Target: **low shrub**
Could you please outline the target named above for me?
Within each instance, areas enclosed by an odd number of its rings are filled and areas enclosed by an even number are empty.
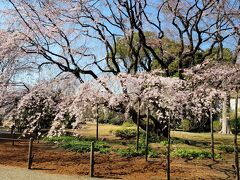
[[[234,152],[234,147],[230,145],[219,145],[217,148],[217,149],[225,152],[230,153]]]
[[[183,119],[181,122],[181,127],[183,130],[184,131],[190,131],[191,129],[191,124],[190,120],[186,119]]]
[[[202,159],[207,158],[211,158],[211,152],[206,151],[202,150],[189,149],[185,148],[183,149],[179,148],[177,149],[170,154],[173,154],[171,155],[175,157],[188,158],[197,158]],[[215,158],[220,158],[220,155],[219,154],[215,154]]]
[[[123,122],[122,126],[125,127],[136,127],[136,124],[131,121],[126,121],[124,122]]]
[[[99,122],[101,124],[105,124],[109,123],[108,120],[109,119],[106,119],[104,114],[103,113],[99,113],[98,123]]]
[[[109,124],[118,125],[122,125],[124,121],[124,118],[119,116],[115,116],[117,117],[113,117],[112,119],[109,119]]]
[[[45,140],[53,142],[58,142],[60,147],[61,147],[68,150],[78,152],[90,152],[90,150],[92,139],[80,139],[76,137],[70,136],[59,136],[61,137],[57,137],[45,138]],[[94,149],[95,151],[99,151],[101,153],[106,153],[110,151],[110,146],[106,143],[101,141],[97,141],[95,144]]]
[[[168,143],[168,141],[164,140],[160,142],[161,145],[166,146]]]
[[[137,133],[136,129],[128,128],[123,128],[115,131],[115,136],[118,137],[122,138],[123,139],[130,139],[136,137]]]
[[[115,136],[118,137],[119,137],[123,139],[128,139],[135,138],[137,135],[137,129],[132,127],[127,127],[129,128],[123,128],[115,131]],[[153,133],[149,133],[149,142],[157,142],[159,141],[159,137],[155,134]],[[146,132],[142,130],[140,130],[140,137],[141,139],[145,139],[146,135]]]

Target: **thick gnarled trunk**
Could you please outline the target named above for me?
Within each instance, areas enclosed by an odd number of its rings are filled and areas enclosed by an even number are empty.
[[[150,115],[149,116],[150,119],[154,125],[149,125],[149,132],[154,132],[158,135],[160,136],[167,137],[168,135],[168,130],[167,126],[162,125],[156,118]],[[135,124],[137,124],[137,111],[134,109],[132,107],[129,111],[129,114]],[[148,116],[145,114],[141,114],[140,117],[139,126],[140,126],[142,130],[143,128],[144,130],[146,129],[146,125],[144,121],[142,119],[146,118]]]
[[[221,131],[218,133],[225,134],[232,134],[230,124],[229,112],[230,110],[230,94],[227,92],[226,92],[223,103],[222,117],[221,121],[222,127]]]

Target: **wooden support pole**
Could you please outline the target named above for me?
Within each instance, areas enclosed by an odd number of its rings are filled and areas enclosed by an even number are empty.
[[[166,164],[167,171],[167,175],[166,176],[167,180],[170,180],[170,145],[171,141],[170,143],[171,139],[170,134],[170,129],[171,115],[170,116],[168,119],[168,137],[167,152],[167,161],[166,162],[167,166]]]
[[[147,109],[147,116],[146,129],[146,133],[145,148],[145,160],[148,161],[148,145],[149,141],[148,143],[149,139],[149,112],[150,114],[149,110],[149,106]]]
[[[98,142],[99,134],[99,116],[98,105],[97,103],[97,108],[96,112],[97,116],[96,117],[96,139]]]
[[[11,128],[11,132],[12,144],[14,147],[14,131],[15,127],[14,124]]]
[[[210,121],[211,135],[211,150],[212,160],[215,161],[214,155],[215,157],[214,148],[214,135],[213,130],[214,132],[213,125],[213,115],[212,110],[212,106],[211,104],[210,111]]]
[[[235,165],[236,175],[236,179],[239,180],[239,167],[238,152],[238,144],[237,140],[238,130],[238,88],[236,88],[236,93],[237,93],[236,97],[235,110],[235,125],[234,140],[234,144],[235,160]]]
[[[33,138],[30,138],[29,143],[28,157],[28,169],[31,169],[32,161],[33,161],[32,150]]]
[[[91,142],[91,146],[90,159],[90,177],[93,177],[94,175],[94,162],[95,164],[94,159],[94,142]]]
[[[138,106],[137,121],[137,136],[136,149],[138,153],[139,147],[139,141],[140,133],[139,129],[140,123],[140,100],[138,100]]]
[[[14,141],[14,137],[15,133],[13,131],[12,136],[12,140],[13,138],[12,142],[13,147],[15,143]]]

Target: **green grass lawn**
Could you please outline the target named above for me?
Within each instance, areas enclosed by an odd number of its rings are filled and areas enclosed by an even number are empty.
[[[190,140],[198,142],[206,143],[210,143],[211,141],[211,134],[209,133],[194,133],[179,131],[172,131],[171,134],[172,137],[179,138],[187,140]],[[218,133],[214,133],[214,140],[216,144],[233,145],[234,134],[228,135],[223,135]],[[240,143],[240,139],[238,139],[239,144]]]
[[[123,128],[123,126],[108,124],[99,124],[99,137],[100,139],[104,138],[110,140],[116,140],[120,139],[116,137],[114,133],[115,133],[115,131]],[[82,129],[75,131],[80,135],[81,135],[85,137],[96,137],[96,124],[92,123],[87,123],[89,124],[84,125]],[[126,127],[129,128],[137,128],[135,127]]]
[[[115,138],[114,134],[114,130],[115,132],[116,130],[121,128],[121,126],[106,124],[99,124],[99,137],[102,138],[113,139]],[[87,123],[89,124],[83,125],[85,126],[81,129],[77,131],[77,133],[83,136],[90,137],[95,137],[96,135],[96,125],[92,123]]]

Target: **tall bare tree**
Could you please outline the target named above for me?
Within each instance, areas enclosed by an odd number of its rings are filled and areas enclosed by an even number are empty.
[[[196,64],[196,56],[199,52],[203,52],[201,56],[201,62],[213,53],[213,48],[218,47],[217,59],[222,59],[223,55],[223,48],[225,41],[238,34],[237,28],[238,17],[237,13],[238,1],[214,0],[179,0],[175,1],[171,0],[162,1],[130,0],[105,0],[101,1],[97,0],[61,1],[62,0],[50,1],[42,0],[38,1],[20,0],[6,0],[11,4],[14,9],[9,16],[15,17],[12,28],[15,31],[21,33],[23,42],[25,42],[21,48],[27,53],[32,54],[38,54],[46,60],[40,66],[53,64],[58,67],[61,72],[70,72],[83,81],[83,75],[89,75],[93,78],[98,78],[98,72],[117,74],[126,71],[133,74],[141,70],[150,71],[155,61],[168,77],[169,75],[169,67],[172,61],[167,59],[165,55],[167,46],[163,40],[168,37],[171,30],[172,38],[180,47],[174,58],[178,63],[179,74],[182,79],[181,73],[183,68],[183,60],[187,58],[191,59],[189,63],[193,65]],[[127,61],[119,55],[119,42],[124,43],[129,57]],[[153,34],[149,39],[149,33],[145,32],[152,32]],[[209,50],[203,53],[204,48]]]

